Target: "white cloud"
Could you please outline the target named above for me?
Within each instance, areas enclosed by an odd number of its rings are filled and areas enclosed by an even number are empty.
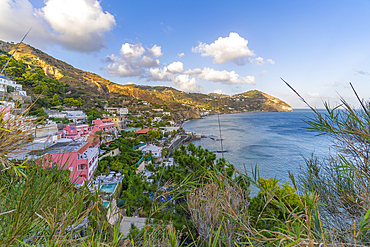
[[[267,62],[273,65],[276,64],[274,63],[276,62],[271,59],[267,59]]]
[[[311,97],[317,98],[320,97],[319,93],[308,93],[308,96]]]
[[[353,70],[354,70],[360,74],[363,75],[370,75],[370,73],[359,69],[357,68],[353,68]]]
[[[259,73],[260,76],[266,73],[268,73],[268,71],[267,70],[263,70],[263,71]]]
[[[170,33],[169,32],[174,30],[175,29],[169,26],[167,26],[164,28],[161,29],[166,33]]]
[[[167,66],[168,71],[172,73],[180,73],[184,68],[184,66],[182,62],[176,61],[178,62],[174,62]]]
[[[341,81],[336,81],[333,83],[328,83],[323,85],[326,86],[330,86],[328,87],[335,86],[333,87],[343,86],[345,88],[350,88],[349,84],[345,83],[344,85]]]
[[[143,44],[137,44],[133,45],[128,43],[126,43],[122,45],[120,51],[120,55],[126,59],[131,60],[135,60],[137,59],[144,54],[145,50],[142,45]]]
[[[46,46],[52,44],[57,44],[68,50],[73,50],[81,52],[91,52],[98,51],[105,47],[105,33],[113,29],[116,23],[114,16],[107,12],[104,12],[98,0],[46,0],[43,8],[37,9],[27,0],[1,0],[0,17],[0,36],[5,40],[18,42],[29,28],[33,28],[28,37],[26,42],[42,46]]]
[[[342,84],[341,81],[335,81],[333,85],[334,86],[340,86]]]
[[[189,75],[177,75],[172,82],[173,84],[177,86],[179,90],[190,92],[202,91],[203,89],[201,86],[197,85],[197,82],[195,78],[190,78]]]
[[[247,45],[248,45],[248,41],[241,37],[236,33],[231,32],[228,37],[223,38],[219,37],[217,40],[210,44],[203,43],[201,42],[197,47],[193,47],[191,51],[201,53],[202,56],[210,56],[214,57],[213,62],[215,64],[219,64],[229,62],[233,62],[238,65],[243,65],[251,62],[247,57],[255,56],[254,52],[249,49]]]
[[[122,45],[119,53],[121,57],[118,57],[113,54],[106,57],[105,61],[110,63],[104,68],[110,76],[128,77],[135,76],[142,76],[146,72],[145,68],[151,68],[160,66],[160,62],[156,57],[163,55],[161,51],[161,47],[156,45],[151,48],[145,48],[140,44],[134,44],[126,43]]]
[[[18,42],[32,26],[32,30],[26,39],[26,43],[43,43],[44,45],[51,40],[51,33],[47,31],[47,25],[44,20],[43,15],[42,17],[28,0],[0,0],[0,36],[2,40]]]
[[[258,57],[253,60],[258,64],[256,65],[262,66],[264,63],[264,61],[262,57]]]
[[[111,30],[116,24],[114,16],[108,12],[104,12],[99,1],[95,0],[45,0],[45,6],[39,12],[57,35],[57,40],[74,50],[90,52],[88,51],[96,51],[105,47],[105,40],[104,33]]]
[[[234,71],[229,72],[225,70],[221,71],[218,71],[207,67],[202,70],[198,69],[190,70],[184,72],[185,74],[189,74],[196,75],[199,79],[208,81],[219,82],[223,84],[255,84],[255,77],[253,76],[249,76],[243,77],[238,74]]]
[[[215,90],[211,93],[222,94],[226,94],[223,90],[219,89]]]
[[[262,57],[258,57],[252,60],[257,63],[257,65],[261,66],[266,63],[266,62],[271,64],[273,65],[276,63],[271,59],[267,59],[265,63],[264,59]]]
[[[198,68],[194,68],[196,69],[190,69],[183,72],[182,74],[194,75],[198,75],[202,73],[202,69]]]
[[[180,58],[186,55],[183,53],[179,53],[178,55]]]
[[[137,63],[138,66],[143,67],[149,68],[156,67],[160,66],[160,63],[158,59],[155,59],[151,57],[146,56],[142,56],[144,57]]]
[[[149,71],[150,75],[149,73],[148,81],[172,81],[174,77],[174,75],[168,71],[167,67],[162,68],[164,69],[156,68],[151,68]]]
[[[198,83],[194,77],[190,77],[189,74],[184,74],[180,72],[184,69],[184,66],[182,62],[176,61],[178,62],[174,62],[169,65],[162,68],[163,69],[157,68],[153,68],[149,69],[149,73],[147,80],[150,81],[170,81],[180,90],[190,92],[198,92],[203,90],[203,88],[202,87],[198,85]]]
[[[158,81],[173,81],[175,77],[175,75],[180,73],[183,70],[184,66],[182,62],[174,62],[169,65],[164,67],[163,69],[157,68],[151,68],[149,71],[148,82],[149,80]]]
[[[161,51],[161,46],[154,45],[151,49],[148,49],[148,52],[153,55],[153,56],[158,57],[162,56],[163,54]]]

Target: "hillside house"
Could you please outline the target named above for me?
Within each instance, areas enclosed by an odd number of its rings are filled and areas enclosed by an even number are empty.
[[[22,85],[18,84],[14,81],[9,79],[9,77],[4,76],[0,76],[0,92],[7,92],[8,90],[7,91],[8,86],[13,87],[16,92],[19,92],[19,95],[23,96],[27,96],[27,95],[26,91],[22,91]]]
[[[162,157],[161,156],[162,147],[155,146],[155,145],[150,144],[148,145],[147,145],[137,148],[145,154],[147,154],[151,152],[153,156],[153,157],[158,158]]]

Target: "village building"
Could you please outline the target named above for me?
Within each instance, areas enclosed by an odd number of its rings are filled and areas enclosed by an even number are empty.
[[[113,116],[115,117],[110,117],[110,119],[112,119],[116,128],[120,131],[126,128],[126,126],[125,117],[123,116]]]
[[[154,117],[153,120],[154,122],[158,122],[162,121],[162,118],[160,117]]]
[[[68,139],[60,139],[53,143],[34,143],[26,147],[22,152],[18,152],[13,154],[9,154],[9,157],[16,159],[23,160],[30,158],[43,164],[44,168],[51,168],[56,167],[69,170],[71,181],[77,184],[80,184],[91,179],[95,170],[98,165],[98,143],[72,141]]]
[[[97,119],[93,121],[93,126],[90,126],[86,124],[73,126],[68,125],[64,128],[63,129],[63,137],[74,140],[92,133],[92,134],[98,131],[108,132],[114,134],[114,136],[107,136],[106,141],[108,142],[114,139],[117,135],[117,130],[112,119]]]
[[[148,133],[150,129],[148,128],[144,128],[146,129],[142,129],[140,130],[135,132],[135,134],[139,135],[140,134],[144,134]]]
[[[137,148],[145,154],[152,153],[153,157],[158,158],[162,157],[161,156],[162,147],[155,146],[155,145],[150,144],[148,145],[147,145]]]
[[[0,76],[0,92],[8,92],[8,87],[12,87],[17,92],[19,92],[19,95],[22,96],[27,96],[27,92],[26,91],[22,91],[22,85],[16,83],[16,81],[10,80],[9,77],[4,76]]]
[[[66,118],[69,120],[73,121],[74,123],[86,121],[87,119],[87,115],[82,111],[67,111],[57,112],[53,111],[55,112],[50,112],[48,115],[48,117],[53,118]]]
[[[129,112],[130,111],[126,108],[109,107],[104,107],[104,111],[105,110],[113,114],[116,114],[120,116],[125,115],[127,115]]]

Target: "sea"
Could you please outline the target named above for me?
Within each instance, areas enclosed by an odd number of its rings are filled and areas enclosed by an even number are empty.
[[[194,140],[193,144],[212,151],[226,151],[223,153],[217,153],[218,158],[224,157],[228,162],[234,165],[239,172],[245,173],[251,176],[256,166],[261,177],[268,178],[275,177],[281,181],[279,183],[290,182],[288,170],[297,177],[305,164],[305,158],[309,158],[313,155],[321,159],[328,157],[330,152],[332,152],[332,141],[329,137],[322,135],[318,136],[317,133],[308,131],[305,127],[309,126],[302,120],[308,120],[314,116],[311,110],[305,109],[294,109],[293,112],[258,112],[214,115],[208,116],[201,119],[191,120],[183,125],[185,131],[190,131],[206,137],[199,140]],[[220,138],[222,137],[222,148]]]

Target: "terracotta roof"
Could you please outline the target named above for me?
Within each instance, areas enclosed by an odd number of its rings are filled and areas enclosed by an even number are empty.
[[[87,137],[86,141],[91,144],[93,144],[94,147],[98,142],[99,144],[99,140],[97,137],[94,142],[95,135],[93,134],[91,134]]]
[[[146,133],[151,129],[147,128],[145,129],[143,129],[134,133],[138,134],[145,134]]]
[[[90,143],[86,143],[85,145],[80,148],[77,152],[81,154],[85,152],[90,146]]]

